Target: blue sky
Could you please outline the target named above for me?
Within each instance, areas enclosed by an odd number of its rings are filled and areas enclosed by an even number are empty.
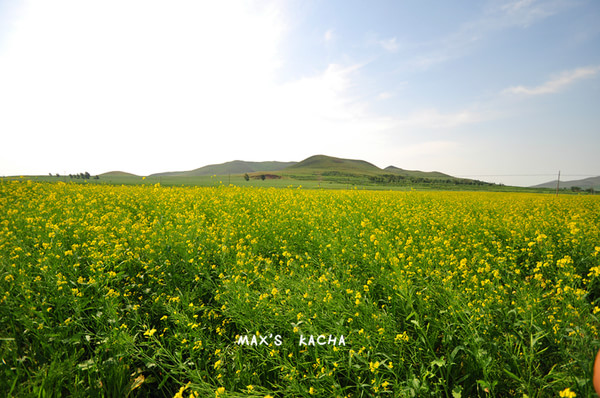
[[[0,133],[3,140],[0,175],[125,171],[143,175],[162,171],[185,170],[236,159],[298,161],[315,154],[368,160],[380,167],[391,165],[407,169],[432,170],[513,185],[529,185],[550,180],[560,170],[565,180],[600,174],[600,2],[595,0],[393,1],[365,2],[353,1],[195,2],[61,0],[0,2]]]

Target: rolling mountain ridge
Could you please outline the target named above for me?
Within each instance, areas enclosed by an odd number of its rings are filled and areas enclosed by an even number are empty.
[[[150,177],[182,177],[239,174],[246,174],[254,175],[267,172],[275,175],[286,176],[308,175],[369,176],[383,176],[381,175],[415,178],[453,179],[450,175],[438,172],[429,172],[414,170],[405,170],[391,165],[382,170],[373,164],[363,160],[338,158],[324,155],[313,155],[299,162],[282,162],[278,161],[254,162],[237,160],[223,163],[204,166],[197,169],[186,171],[166,172],[151,174]]]
[[[600,190],[600,175],[595,177],[590,177],[583,179],[578,180],[562,181],[559,182],[559,188],[565,188],[570,189],[574,187],[578,187],[584,190],[591,188],[595,190]],[[556,188],[557,184],[557,180],[553,180],[545,183],[532,186],[531,188]]]
[[[183,177],[204,176],[217,175],[240,174],[258,172],[277,171],[296,164],[298,162],[281,162],[275,161],[255,162],[236,160],[229,162],[204,166],[190,171],[167,172],[151,174],[150,177],[174,177],[179,176]]]

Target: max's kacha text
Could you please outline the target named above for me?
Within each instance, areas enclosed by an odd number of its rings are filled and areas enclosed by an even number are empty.
[[[297,340],[299,346],[322,346],[324,345],[345,346],[346,342],[343,335],[338,336],[330,335],[300,335],[298,341]],[[251,346],[270,345],[271,343],[276,346],[281,346],[283,343],[283,339],[281,335],[274,335],[271,334],[267,335],[242,335],[238,336],[237,345],[247,345]]]

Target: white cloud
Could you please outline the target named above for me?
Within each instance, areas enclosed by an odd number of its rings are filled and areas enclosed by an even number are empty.
[[[553,15],[557,13],[566,7],[570,6],[568,1],[560,0],[539,1],[535,0],[512,0],[504,3],[499,7],[498,21],[504,24],[520,26],[525,28],[540,20]]]
[[[295,144],[307,154],[315,150],[315,146],[323,148],[321,151],[335,150],[347,143],[357,142],[372,133],[386,129],[393,125],[393,119],[373,115],[364,102],[352,97],[349,93],[353,87],[353,77],[360,71],[360,66],[343,67],[339,65],[332,64],[322,73],[274,87],[268,110],[256,113],[259,118],[256,122],[265,126],[267,130],[275,132],[272,137],[276,139],[284,134],[291,137],[303,137]]]
[[[436,140],[438,141],[427,141],[401,147],[397,152],[404,157],[418,158],[424,156],[434,156],[443,154],[447,154],[457,149],[460,145],[456,142],[452,141]]]
[[[455,112],[446,113],[442,113],[435,109],[425,109],[413,113],[407,117],[398,119],[396,122],[399,127],[423,128],[428,129],[448,129],[478,122],[486,119],[486,117],[483,113],[467,110],[463,110]]]
[[[398,51],[399,47],[399,43],[397,41],[396,37],[395,37],[387,39],[381,40],[378,42],[380,46],[384,48],[387,51],[392,53]]]
[[[501,5],[501,9],[511,13],[514,12],[518,12],[518,11],[530,6],[535,3],[536,0],[515,0],[513,1],[509,1]]]
[[[286,30],[282,12],[272,4],[264,3],[259,7],[246,2],[233,3],[182,1],[167,4],[159,1],[119,1],[87,2],[62,0],[53,2],[31,1],[24,4],[14,30],[7,35],[0,57],[0,130],[7,145],[19,148],[23,140],[33,143],[27,151],[14,151],[1,167],[19,163],[42,171],[52,162],[64,162],[65,168],[82,160],[78,154],[86,148],[86,161],[107,164],[107,154],[125,154],[132,149],[159,151],[164,158],[167,149],[182,151],[181,156],[169,155],[176,160],[187,157],[198,163],[190,148],[207,148],[215,144],[231,123],[251,106],[258,107],[265,101],[264,94],[281,64],[277,50]]]
[[[380,100],[386,100],[391,98],[395,95],[393,93],[389,92],[382,92],[376,97]]]
[[[448,112],[436,109],[426,109],[404,116],[379,116],[359,97],[353,96],[363,66],[332,64],[304,78],[282,83],[276,76],[283,62],[280,56],[287,29],[285,10],[278,8],[279,3],[233,3],[182,1],[167,5],[158,1],[107,1],[92,3],[70,0],[57,0],[51,3],[35,1],[26,2],[15,29],[7,36],[0,54],[0,129],[5,150],[0,158],[0,174],[79,172],[85,169],[93,174],[116,169],[142,174],[176,169],[183,170],[234,159],[257,160],[299,160],[315,153],[372,159],[380,152],[394,149],[386,132],[452,129],[484,120],[486,115],[471,109]],[[427,143],[410,147],[413,153],[436,153],[452,144],[427,139]],[[379,43],[392,52],[400,47],[395,37]],[[335,40],[335,31],[325,32],[325,39]],[[381,92],[378,99],[390,98],[394,92]]]
[[[534,0],[512,0],[506,1],[492,2],[493,6],[487,7],[482,15],[477,18],[462,24],[454,31],[439,39],[424,43],[415,43],[406,46],[415,48],[415,55],[407,61],[408,65],[420,69],[426,69],[439,64],[462,57],[468,54],[488,37],[503,31],[517,27],[526,28],[553,15],[555,15],[568,8],[576,6],[577,2],[562,0],[550,0],[542,2]]]
[[[325,33],[323,37],[326,43],[327,42],[331,42],[335,37],[334,30],[332,29],[328,29]]]
[[[157,1],[122,2],[113,0],[97,3],[63,0],[50,3],[34,1],[26,3],[16,29],[7,38],[7,46],[0,54],[0,129],[3,133],[3,147],[16,150],[4,153],[0,161],[0,174],[79,172],[83,167],[93,174],[115,169],[144,174],[172,169],[192,169],[201,165],[239,158],[248,160],[297,159],[317,153],[345,154],[359,141],[372,142],[371,134],[391,127],[393,120],[370,113],[366,104],[351,95],[361,65],[342,66],[334,64],[305,78],[282,83],[277,80],[277,72],[282,63],[279,50],[286,33],[285,12],[271,4],[256,8],[246,2],[222,4],[190,1],[167,5]]]
[[[423,137],[420,142],[408,143],[404,142],[400,145],[388,146],[382,150],[381,157],[377,164],[381,167],[385,167],[391,165],[405,169],[414,170],[448,172],[448,168],[459,160],[465,149],[465,145],[457,141],[428,139]]]
[[[592,77],[600,72],[600,66],[596,66],[594,67],[584,67],[564,72],[553,78],[538,86],[532,87],[518,86],[510,87],[504,90],[503,93],[530,95],[536,95],[556,93],[579,80]]]

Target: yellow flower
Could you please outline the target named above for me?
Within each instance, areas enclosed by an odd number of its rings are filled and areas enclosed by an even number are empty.
[[[397,334],[395,338],[396,343],[397,342],[402,341],[408,342],[409,338],[409,337],[406,333],[406,332],[401,333],[403,334]]]
[[[144,335],[149,337],[153,336],[156,332],[157,330],[153,328],[153,329],[146,330],[144,333]]]
[[[559,396],[561,397],[570,398],[574,398],[576,397],[576,393],[570,390],[571,389],[567,387],[567,388],[559,392]]]
[[[381,364],[377,361],[375,362],[371,362],[369,363],[369,367],[371,372],[376,373],[378,368],[380,365]]]
[[[187,383],[186,385],[181,387],[177,393],[172,397],[174,398],[183,398],[183,392],[189,387],[191,383]]]

